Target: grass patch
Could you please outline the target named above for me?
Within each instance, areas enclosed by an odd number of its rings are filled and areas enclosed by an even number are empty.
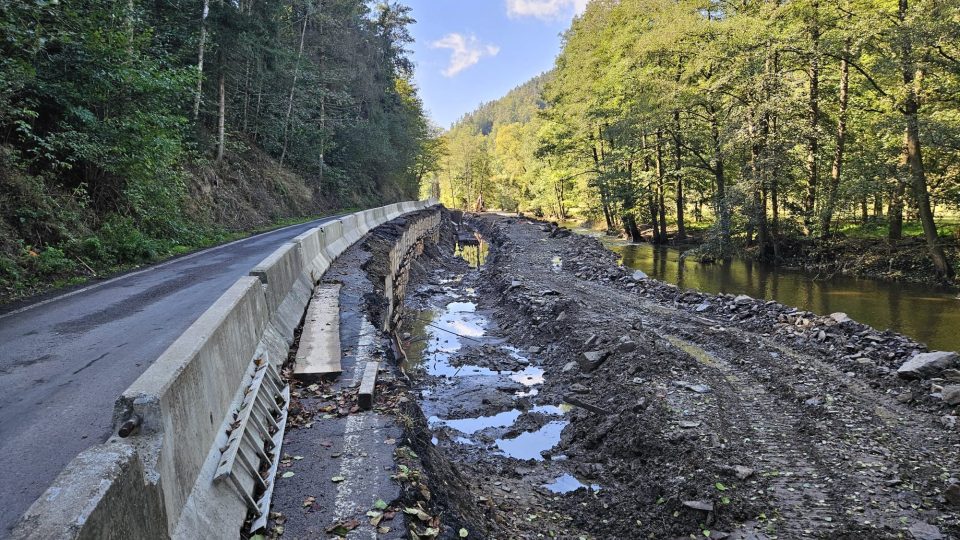
[[[281,219],[269,224],[245,231],[230,231],[214,228],[207,228],[186,236],[187,240],[160,240],[147,237],[137,230],[124,226],[101,229],[97,235],[89,236],[80,241],[74,240],[63,246],[48,246],[42,249],[24,245],[18,257],[0,255],[0,304],[13,301],[60,288],[81,285],[92,279],[102,278],[201,250],[282,228],[309,222],[336,214],[354,212],[356,208],[346,208],[329,213]]]
[[[889,223],[885,220],[872,220],[865,223],[848,223],[840,226],[838,232],[852,238],[865,238],[878,239],[887,238],[889,234]],[[945,221],[936,223],[940,236],[955,237],[960,229],[960,221]],[[921,223],[917,221],[910,221],[903,224],[902,233],[904,237],[918,237],[924,235]]]

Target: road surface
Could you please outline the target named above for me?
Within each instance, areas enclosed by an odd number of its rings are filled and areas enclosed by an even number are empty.
[[[8,536],[16,521],[72,458],[84,449],[106,440],[112,433],[111,417],[115,399],[207,308],[241,276],[286,241],[331,218],[276,230],[190,255],[90,286],[0,315],[0,538]]]

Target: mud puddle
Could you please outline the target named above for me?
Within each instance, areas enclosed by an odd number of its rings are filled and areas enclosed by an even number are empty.
[[[411,339],[413,345],[407,352],[406,370],[421,381],[422,408],[433,431],[446,433],[448,439],[458,444],[480,445],[500,455],[520,460],[544,461],[543,454],[559,443],[560,434],[567,423],[562,421],[543,421],[549,417],[563,416],[571,407],[566,404],[538,403],[528,400],[539,394],[539,389],[545,382],[545,371],[517,348],[506,343],[498,336],[496,327],[470,298],[470,293],[460,280],[459,290],[453,288],[429,298],[430,306],[414,311]],[[470,363],[472,359],[481,360],[483,365]],[[455,299],[451,301],[449,292],[454,292]]]
[[[405,369],[414,381],[419,397],[420,408],[426,418],[433,446],[452,462],[481,478],[471,494],[479,501],[504,499],[532,504],[544,504],[556,497],[565,497],[575,492],[600,490],[599,486],[582,483],[568,467],[566,457],[557,450],[573,406],[542,395],[541,390],[549,381],[541,361],[543,357],[539,349],[524,350],[509,343],[489,311],[479,304],[473,286],[479,278],[480,263],[461,275],[453,276],[438,270],[420,290],[427,292],[408,300],[405,333],[407,340]],[[471,254],[458,250],[456,255],[470,262]]]
[[[564,494],[572,492],[582,488],[588,489],[592,491],[599,491],[603,488],[597,484],[584,484],[572,474],[564,473],[548,484],[542,486],[553,493],[560,494]]]
[[[480,235],[475,233],[472,237],[468,236],[459,240],[455,249],[454,255],[464,260],[471,268],[476,269],[480,267],[484,264],[489,253],[489,245],[485,239]]]

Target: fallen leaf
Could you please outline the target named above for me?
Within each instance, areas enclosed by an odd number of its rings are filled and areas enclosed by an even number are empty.
[[[353,519],[349,520],[338,522],[325,529],[327,533],[339,536],[344,537],[352,530],[359,526],[360,524],[359,520]]]
[[[467,538],[469,533],[467,529],[465,528],[461,528],[458,533],[459,537],[462,538]]]
[[[331,481],[335,483],[343,482],[346,479],[342,476],[335,476],[331,478]]]
[[[373,504],[374,508],[380,510],[384,510],[387,508],[387,504],[384,500],[380,499],[379,499]]]
[[[291,471],[287,471],[280,476],[283,478],[289,478],[295,475],[295,473]]]
[[[404,508],[404,513],[417,516],[421,521],[429,521],[431,518],[429,514],[418,508],[406,507],[408,508]]]

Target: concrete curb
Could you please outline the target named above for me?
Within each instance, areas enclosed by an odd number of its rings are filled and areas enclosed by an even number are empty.
[[[265,359],[277,366],[283,363],[312,292],[331,262],[371,229],[404,214],[433,206],[436,200],[399,203],[352,214],[307,231],[277,249],[232,286],[177,339],[117,400],[114,413],[115,433],[122,427],[136,429],[129,438],[115,437],[78,455],[62,472],[51,487],[35,501],[13,531],[12,538],[236,538],[249,508],[235,484],[213,481],[224,444],[257,359]],[[241,473],[237,484],[252,492],[256,477]]]

